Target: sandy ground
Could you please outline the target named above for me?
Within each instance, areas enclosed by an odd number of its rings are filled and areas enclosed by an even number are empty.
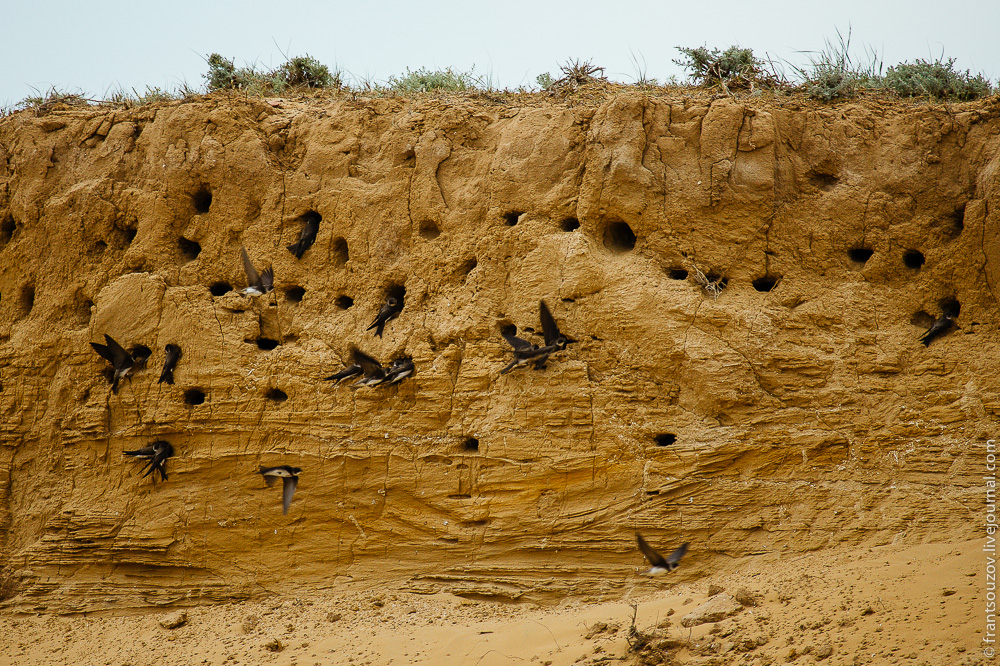
[[[110,664],[117,665],[178,664],[369,665],[406,664],[479,666],[644,663],[689,664],[883,664],[942,665],[997,664],[1000,660],[984,655],[986,628],[986,557],[980,540],[967,542],[827,551],[783,561],[762,559],[749,563],[739,574],[715,575],[690,584],[673,584],[670,576],[651,580],[639,576],[622,600],[597,604],[568,600],[556,607],[469,600],[449,595],[419,595],[384,590],[309,597],[289,597],[186,609],[187,624],[171,630],[160,625],[172,612],[91,616],[0,616],[0,664]],[[686,628],[681,619],[710,599],[719,604],[731,594],[748,605],[730,602],[731,617]],[[630,635],[634,602],[638,635]]]

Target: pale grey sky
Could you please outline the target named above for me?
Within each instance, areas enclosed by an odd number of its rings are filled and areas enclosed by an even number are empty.
[[[279,65],[287,56],[309,54],[326,64],[347,71],[347,80],[383,80],[408,68],[472,68],[499,87],[533,86],[538,73],[556,71],[569,58],[593,59],[614,80],[632,82],[644,62],[646,76],[662,80],[683,71],[671,61],[679,56],[675,45],[723,47],[738,43],[756,53],[803,64],[808,60],[800,51],[819,50],[827,38],[852,30],[852,52],[861,56],[866,45],[876,48],[886,66],[915,58],[956,57],[958,68],[984,72],[995,84],[1000,74],[1000,1],[854,0],[820,3],[807,0],[611,1],[554,2],[519,0],[479,3],[474,0],[383,0],[376,2],[242,0],[238,2],[176,0],[156,3],[116,0],[16,0],[4,6],[5,59],[0,66],[0,105],[7,106],[53,86],[102,98],[117,88],[144,90],[147,85],[173,90],[182,81],[199,88],[204,84],[205,56],[215,51],[242,64]]]

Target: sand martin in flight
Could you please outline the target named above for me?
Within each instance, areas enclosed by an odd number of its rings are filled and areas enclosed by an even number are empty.
[[[263,477],[267,486],[272,487],[277,478],[281,478],[283,483],[282,501],[283,509],[283,514],[287,515],[289,510],[290,504],[298,483],[298,477],[301,472],[301,468],[285,465],[272,467],[259,466],[259,472]]]
[[[689,542],[686,542],[672,552],[665,558],[656,551],[645,541],[641,535],[637,533],[636,536],[638,547],[652,567],[642,575],[655,576],[671,572],[677,568],[680,560],[688,550]]]

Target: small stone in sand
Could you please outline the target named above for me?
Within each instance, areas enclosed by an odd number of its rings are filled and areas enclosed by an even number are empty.
[[[727,594],[720,594],[712,598],[683,617],[680,624],[685,627],[691,627],[710,622],[717,622],[739,612],[742,608]]]
[[[176,611],[176,612],[166,615],[160,618],[159,623],[164,629],[175,629],[185,625],[188,621],[188,617],[186,611]]]

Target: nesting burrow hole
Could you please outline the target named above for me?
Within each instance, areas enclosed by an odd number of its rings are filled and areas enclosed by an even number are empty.
[[[464,261],[460,266],[458,271],[460,275],[464,276],[468,276],[477,266],[478,262],[477,258],[473,257]]]
[[[184,259],[189,262],[197,259],[201,251],[201,247],[198,242],[182,237],[178,238],[178,246]]]
[[[910,322],[911,324],[918,327],[926,328],[935,322],[935,317],[923,310],[919,310],[911,315]]]
[[[812,171],[808,176],[811,184],[818,189],[825,192],[831,191],[833,189],[839,184],[839,178],[835,175],[827,173]]]
[[[184,401],[186,405],[191,405],[191,406],[203,404],[206,399],[206,395],[203,390],[196,388],[186,389],[184,396]]]
[[[964,229],[964,221],[966,206],[966,204],[961,204],[952,214],[948,216],[947,222],[948,222],[947,233],[948,239],[954,239],[961,235],[961,234]]]
[[[479,440],[474,437],[468,437],[463,443],[463,449],[468,452],[475,452],[479,450]]]
[[[212,194],[210,190],[207,186],[201,186],[192,196],[192,202],[196,213],[201,214],[208,213],[212,203]]]
[[[909,250],[903,254],[903,262],[906,267],[912,269],[920,269],[925,262],[924,254],[916,250]]]
[[[752,280],[752,285],[755,290],[759,292],[770,292],[777,284],[780,278],[766,275]]]
[[[688,271],[683,268],[672,268],[667,271],[668,277],[673,280],[686,280],[688,277]]]
[[[720,292],[726,288],[728,284],[728,278],[722,276],[719,272],[711,271],[704,276],[710,284],[716,285],[715,289]]]
[[[343,237],[337,237],[333,242],[331,250],[332,254],[332,261],[335,266],[343,266],[349,261],[349,250],[347,242]]]
[[[657,446],[669,446],[675,443],[677,438],[675,434],[671,433],[664,433],[655,435],[654,441]]]
[[[441,230],[435,222],[431,220],[426,220],[420,224],[419,233],[421,237],[427,240],[433,240],[438,238],[441,234]]]
[[[391,297],[396,299],[396,300],[400,305],[405,306],[405,296],[406,290],[405,285],[395,284],[389,284],[386,288],[384,294],[384,301]]]
[[[352,307],[354,303],[353,299],[349,296],[345,295],[340,295],[334,299],[334,304],[337,308],[342,310],[346,310]]]
[[[221,281],[213,283],[209,287],[210,294],[215,297],[219,297],[233,290],[232,285],[227,282]]]
[[[23,315],[25,316],[29,315],[33,308],[35,301],[35,286],[32,284],[27,284],[22,287],[20,298],[20,307]]]
[[[508,226],[515,226],[518,222],[520,217],[524,213],[521,211],[511,211],[504,214],[503,217],[504,223]]]
[[[258,337],[252,341],[260,350],[269,351],[274,349],[280,344],[278,340],[265,337]]]
[[[16,227],[16,223],[12,215],[7,214],[0,223],[0,250],[12,240]]]
[[[91,318],[92,308],[94,304],[92,300],[77,294],[73,309],[73,318],[78,327],[83,327],[89,324]]]
[[[292,303],[299,303],[303,300],[306,289],[300,286],[291,286],[284,289],[283,292],[285,300]]]
[[[606,225],[603,237],[603,241],[606,248],[616,253],[621,253],[628,252],[634,249],[636,241],[636,236],[630,226],[623,221],[611,221]]]
[[[502,324],[500,330],[502,335],[507,336],[517,336],[517,328],[514,324],[506,323],[507,324]]]
[[[136,222],[136,226],[120,226],[116,224],[115,228],[119,235],[122,239],[126,247],[130,245],[134,240],[137,234],[137,220]]]
[[[578,219],[574,217],[567,217],[560,222],[561,229],[565,232],[572,232],[580,227],[580,223]]]
[[[873,249],[862,247],[849,249],[848,256],[853,263],[864,265],[869,260],[874,253]]]
[[[266,391],[265,396],[267,399],[276,402],[283,402],[288,399],[288,395],[282,390],[278,388],[271,388]]]

